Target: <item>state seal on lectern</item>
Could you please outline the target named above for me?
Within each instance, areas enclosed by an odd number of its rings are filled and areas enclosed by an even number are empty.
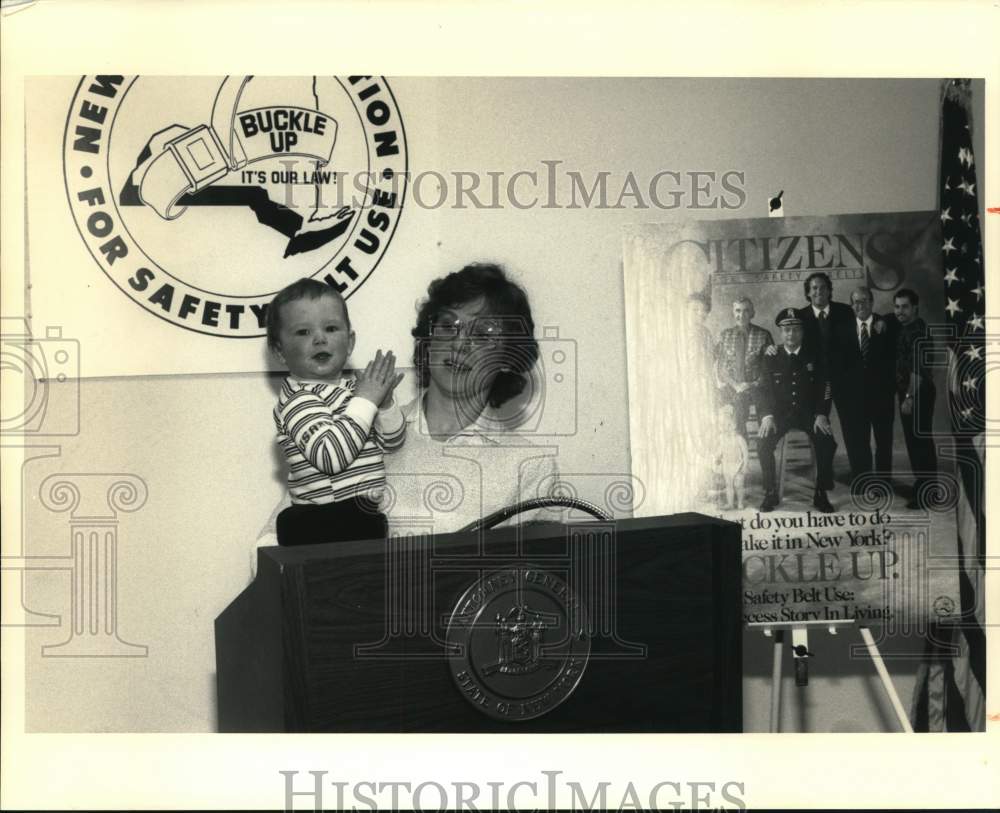
[[[493,718],[512,721],[529,720],[544,715],[565,701],[580,682],[588,661],[590,649],[586,610],[564,579],[553,573],[527,564],[513,568],[497,570],[477,580],[460,597],[450,616],[446,636],[449,647],[449,668],[458,690],[479,711]]]

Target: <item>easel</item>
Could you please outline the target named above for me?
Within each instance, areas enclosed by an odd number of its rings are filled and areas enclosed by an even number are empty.
[[[749,627],[762,629],[765,636],[773,637],[772,681],[769,732],[778,733],[780,726],[782,663],[786,630],[790,630],[792,637],[792,650],[794,659],[796,686],[802,687],[808,685],[808,658],[811,654],[808,649],[808,629],[825,629],[832,635],[836,635],[839,627],[856,626],[871,658],[892,705],[903,731],[913,733],[912,727],[893,684],[877,646],[868,627],[857,625],[855,620],[846,620],[825,620],[790,622],[782,624],[768,623],[751,623]]]

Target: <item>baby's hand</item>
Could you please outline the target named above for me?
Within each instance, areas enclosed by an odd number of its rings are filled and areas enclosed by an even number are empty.
[[[381,407],[391,402],[392,393],[403,377],[402,373],[396,374],[395,369],[395,356],[390,350],[385,356],[379,348],[374,359],[370,361],[365,370],[356,376],[355,395],[366,398]]]

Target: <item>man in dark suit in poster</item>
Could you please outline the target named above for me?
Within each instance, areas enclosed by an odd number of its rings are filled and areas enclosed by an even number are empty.
[[[857,352],[857,344],[854,334],[854,314],[850,306],[841,302],[832,301],[832,282],[827,274],[819,272],[809,275],[803,284],[805,295],[810,304],[796,310],[797,315],[802,321],[804,347],[818,351],[821,360],[828,365],[828,372],[832,375],[843,370],[848,357]]]
[[[842,397],[838,400],[836,384],[834,394],[853,479],[873,470],[887,478],[891,475],[894,413],[895,375],[895,351],[898,323],[894,315],[884,316],[874,313],[872,290],[860,285],[851,292],[851,307],[854,313],[853,347],[842,355],[842,374],[839,383]],[[875,444],[874,467],[871,443],[873,435]]]
[[[821,512],[828,513],[834,510],[825,493],[833,486],[832,461],[836,446],[828,418],[831,406],[830,385],[817,350],[804,347],[802,321],[794,309],[788,308],[780,311],[775,321],[781,331],[782,346],[772,355],[764,355],[760,380],[759,409],[762,415],[759,432],[758,453],[765,495],[759,510],[765,512],[773,510],[779,504],[774,450],[779,440],[792,428],[804,431],[813,445],[816,461],[816,476],[813,506]]]
[[[901,423],[909,459],[915,480],[912,494],[906,508],[926,508],[937,479],[938,462],[936,452],[936,441],[933,431],[936,390],[932,368],[928,362],[931,355],[932,340],[925,322],[919,315],[919,296],[914,290],[902,288],[896,291],[894,297],[894,312],[899,324],[896,347],[896,374],[895,379]]]
[[[832,282],[829,276],[821,271],[808,275],[803,285],[805,295],[810,304],[797,310],[796,314],[802,322],[803,336],[803,347],[817,354],[829,379],[832,390],[833,403],[836,408],[846,446],[852,429],[850,415],[851,409],[850,402],[856,395],[847,379],[847,369],[857,364],[861,356],[856,333],[856,321],[851,306],[841,302],[832,302]]]

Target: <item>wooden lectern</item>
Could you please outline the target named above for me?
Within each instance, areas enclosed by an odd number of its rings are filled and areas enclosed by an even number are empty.
[[[257,578],[215,620],[219,726],[222,732],[741,732],[742,622],[740,528],[737,524],[690,513],[667,517],[538,525],[478,532],[259,550]]]

